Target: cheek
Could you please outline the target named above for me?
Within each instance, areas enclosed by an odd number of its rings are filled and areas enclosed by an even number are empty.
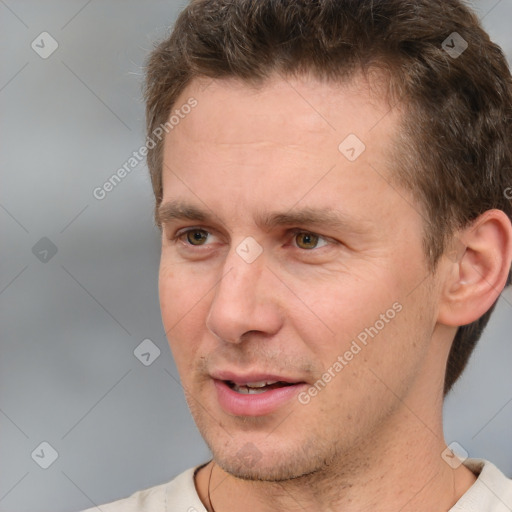
[[[159,296],[162,318],[166,334],[176,322],[179,316],[180,303],[177,299],[180,289],[183,285],[182,279],[179,276],[170,265],[167,265],[163,262],[161,262],[159,272]]]
[[[311,343],[317,351],[338,352],[344,349],[354,337],[375,323],[381,314],[385,314],[397,300],[399,293],[393,280],[383,272],[379,273],[374,269],[369,269],[362,275],[341,274],[328,280],[310,280],[307,286],[301,286],[297,282],[293,287],[296,291],[292,299],[295,303],[294,324],[298,326],[303,333],[308,333],[308,338],[316,341]]]
[[[166,330],[171,329],[180,322],[187,316],[193,315],[197,314],[197,306],[202,302],[207,299],[208,291],[212,288],[214,281],[210,271],[206,270],[202,271],[201,268],[193,269],[182,263],[175,263],[170,257],[165,259],[164,255],[161,260],[159,272],[159,296],[162,315]]]
[[[375,407],[379,407],[379,402],[388,392],[382,380],[394,389],[403,389],[403,381],[412,378],[419,358],[425,346],[415,346],[418,333],[411,326],[418,326],[418,297],[409,295],[410,289],[405,284],[404,278],[374,268],[358,278],[351,276],[333,283],[304,288],[301,298],[305,304],[311,305],[311,311],[305,315],[305,308],[296,311],[294,323],[309,352],[308,357],[321,365],[323,373],[321,379],[328,383],[319,403],[343,403],[351,410],[350,404],[358,397],[362,397]],[[372,399],[372,392],[377,394]]]
[[[205,321],[208,309],[208,302],[211,298],[207,292],[211,288],[206,281],[191,275],[177,265],[172,265],[162,262],[160,266],[159,279],[159,291],[160,305],[163,325],[171,349],[177,365],[180,369],[181,362],[191,358],[186,355],[194,353],[197,349]]]

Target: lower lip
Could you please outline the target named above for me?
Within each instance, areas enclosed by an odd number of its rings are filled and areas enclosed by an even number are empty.
[[[223,410],[228,413],[239,416],[262,416],[273,412],[296,396],[304,388],[308,386],[304,383],[296,384],[286,386],[255,394],[242,394],[237,392],[232,389],[223,381],[214,379],[214,384],[216,388],[219,403]]]

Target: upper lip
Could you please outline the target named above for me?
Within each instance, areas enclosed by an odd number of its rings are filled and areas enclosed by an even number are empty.
[[[244,385],[248,383],[263,382],[274,382],[301,383],[305,381],[301,379],[293,377],[261,372],[241,373],[237,373],[225,370],[220,370],[211,373],[210,375],[213,379],[232,382],[238,385]]]

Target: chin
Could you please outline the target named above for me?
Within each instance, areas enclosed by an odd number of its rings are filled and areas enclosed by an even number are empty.
[[[289,449],[290,453],[286,453],[285,450],[278,451],[272,447],[258,449],[254,443],[247,442],[234,452],[226,453],[219,453],[219,450],[212,450],[214,460],[224,471],[237,478],[250,481],[275,482],[282,482],[297,479],[321,470],[312,458],[308,457],[300,450]]]

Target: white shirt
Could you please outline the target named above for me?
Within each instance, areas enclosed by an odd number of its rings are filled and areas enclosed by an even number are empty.
[[[196,466],[185,471],[169,482],[140,491],[127,498],[99,507],[90,508],[82,512],[207,512],[197,493],[194,482],[194,473],[200,466]],[[507,478],[498,468],[488,461],[481,459],[467,459],[463,464],[479,477],[475,482],[452,508],[448,512],[512,512],[512,480]]]

